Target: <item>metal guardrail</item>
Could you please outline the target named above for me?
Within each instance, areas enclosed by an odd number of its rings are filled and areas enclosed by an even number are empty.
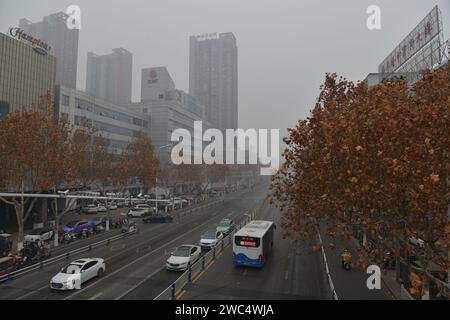
[[[101,241],[84,246],[48,259],[43,260],[28,266],[11,272],[4,275],[0,276],[0,283],[13,279],[17,278],[24,275],[36,270],[40,270],[46,265],[54,263],[60,261],[64,260],[68,261],[71,256],[90,251],[93,249],[105,244],[108,245],[112,242],[121,239],[123,239],[130,235],[139,232],[136,230],[119,234],[109,238],[101,240]]]
[[[122,233],[102,240],[98,242],[92,243],[87,245],[64,253],[57,256],[46,259],[42,261],[37,262],[28,266],[11,272],[4,275],[0,276],[0,284],[9,280],[15,279],[19,277],[29,273],[33,271],[37,271],[41,270],[46,265],[54,263],[65,259],[67,262],[71,256],[85,252],[90,251],[95,248],[105,244],[108,245],[112,242],[117,240],[122,239],[129,235],[138,232],[136,231],[132,231],[130,232]],[[198,210],[209,208],[224,202],[226,199],[219,199],[219,200],[204,204],[185,210],[181,209],[182,212],[179,212],[179,217]]]
[[[214,247],[197,261],[192,265],[178,278],[168,287],[162,291],[162,292],[152,300],[176,300],[177,296],[183,289],[186,285],[193,282],[193,279],[206,269],[211,262],[216,259],[218,254],[224,251],[228,246],[232,244],[232,238],[235,233],[252,220],[253,220],[256,215],[256,210],[252,210],[250,215],[248,215],[243,219],[240,222],[232,233],[225,237]]]

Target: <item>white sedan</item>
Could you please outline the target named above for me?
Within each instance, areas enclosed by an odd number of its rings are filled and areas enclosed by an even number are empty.
[[[98,207],[94,204],[89,204],[83,207],[82,208],[82,212],[84,213],[88,213],[88,214],[92,213],[94,214],[98,212]]]
[[[166,269],[174,271],[183,271],[188,269],[190,265],[192,265],[199,260],[201,252],[201,247],[194,245],[182,245],[175,250],[169,258],[166,263]]]
[[[107,210],[107,208],[103,205],[98,205],[97,207],[97,211],[100,212],[106,212]]]
[[[134,207],[129,210],[127,214],[130,217],[143,217],[147,215],[148,215],[148,209],[144,208]]]
[[[154,207],[149,205],[150,204],[138,204],[134,207],[139,208],[141,208],[146,210],[146,213],[151,213],[156,210],[155,209]]]
[[[116,203],[112,203],[107,206],[109,210],[115,210],[119,207],[118,206]]]
[[[105,272],[105,263],[103,259],[99,258],[86,258],[82,259],[79,259],[69,264],[65,267],[61,269],[59,273],[51,279],[50,284],[50,289],[61,290],[66,290],[81,289],[81,284],[93,278],[98,277],[102,277]]]
[[[223,235],[220,231],[214,230],[208,230],[201,236],[200,243],[201,248],[205,250],[208,250],[216,246],[219,242],[219,241],[223,239]]]

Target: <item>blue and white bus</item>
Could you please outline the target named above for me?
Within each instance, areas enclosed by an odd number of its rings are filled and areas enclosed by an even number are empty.
[[[264,221],[256,220],[250,222],[234,234],[233,239],[233,264],[260,268],[264,266],[272,250],[273,244],[275,224],[269,221]]]

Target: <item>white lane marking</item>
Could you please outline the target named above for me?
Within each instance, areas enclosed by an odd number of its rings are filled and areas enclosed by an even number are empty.
[[[103,292],[100,292],[96,294],[87,300],[94,300],[103,295]]]
[[[21,300],[44,289],[50,286],[47,284],[41,287],[36,290],[31,291],[23,295],[16,298],[15,300]],[[120,251],[115,254],[107,258],[106,259],[106,260],[110,260],[115,258],[117,256],[123,254],[123,253],[124,252]],[[149,241],[152,241],[162,235],[160,234],[150,239]],[[84,253],[79,256],[83,257],[87,254]],[[154,228],[154,230],[158,230],[163,228]],[[98,247],[94,249],[101,248],[102,247]],[[151,245],[149,245],[149,248],[151,248]],[[125,244],[124,247],[122,248],[125,248]]]
[[[67,300],[72,297],[79,294],[92,286],[101,282],[107,279],[137,262],[142,260],[146,258],[148,256],[158,251],[163,248],[167,247],[168,245],[193,232],[200,228],[203,228],[205,224],[206,225],[212,220],[217,217],[212,217],[212,219],[206,221],[202,224],[196,227],[165,244],[146,254],[140,257],[125,265],[111,273],[108,274],[100,279],[94,283],[85,287],[66,297],[62,300]]]
[[[286,282],[288,280],[289,272],[287,269],[285,272],[285,278],[284,276],[285,280]]]

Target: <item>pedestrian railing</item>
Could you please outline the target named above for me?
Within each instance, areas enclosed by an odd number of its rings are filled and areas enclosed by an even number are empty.
[[[195,281],[201,272],[205,271],[208,267],[218,256],[222,252],[229,246],[232,244],[232,240],[234,233],[241,229],[245,225],[255,218],[256,214],[256,210],[253,210],[242,219],[236,226],[235,230],[230,234],[217,243],[215,247],[202,256],[193,265],[189,266],[187,270],[168,287],[162,291],[159,295],[154,298],[154,300],[176,300],[186,285]]]
[[[332,280],[328,264],[327,259],[323,245],[322,239],[319,231],[318,236],[319,240],[322,245],[321,250],[323,260],[325,267],[325,271],[327,279],[328,282],[330,287],[331,293],[331,298],[334,300],[338,300],[338,298],[333,281]]]
[[[39,271],[43,270],[44,266],[58,262],[63,260],[68,261],[73,256],[82,253],[92,251],[92,249],[96,248],[103,245],[110,245],[110,243],[120,239],[124,239],[131,234],[138,232],[137,229],[133,231],[126,232],[124,233],[120,233],[116,235],[102,240],[98,242],[89,244],[85,246],[71,250],[54,257],[41,261],[34,263],[30,265],[0,276],[0,284],[6,281],[12,280],[29,273],[35,271]],[[218,200],[201,205],[194,208],[186,209],[180,212],[179,213],[179,217],[184,215],[195,211],[212,207],[222,203],[224,203],[225,199],[220,199]]]

